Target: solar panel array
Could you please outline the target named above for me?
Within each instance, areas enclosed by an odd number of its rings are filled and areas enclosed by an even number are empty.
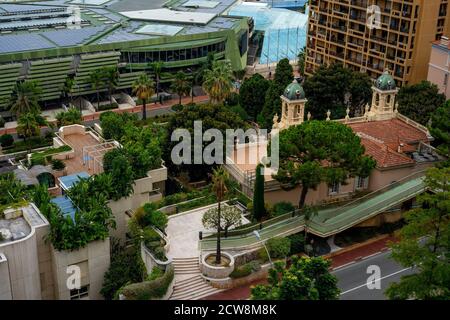
[[[3,35],[0,37],[1,41],[0,49],[0,53],[4,53],[22,51],[26,51],[44,49],[53,48],[54,44],[51,43],[47,40],[37,34],[17,34],[15,35]]]
[[[25,30],[31,28],[37,28],[50,27],[60,25],[65,25],[69,23],[68,18],[54,18],[52,19],[41,19],[31,20],[17,21],[4,23],[0,23],[0,30]],[[82,20],[82,23],[88,21]]]
[[[40,34],[45,37],[59,46],[70,46],[82,44],[92,37],[106,30],[108,26],[102,25],[104,26],[94,26],[86,27],[79,29],[68,29],[53,31],[41,32]]]
[[[50,12],[66,11],[66,8],[62,7],[38,6],[40,5],[27,5],[23,4],[19,5],[13,4],[0,4],[0,15],[4,15],[22,13],[29,13]]]

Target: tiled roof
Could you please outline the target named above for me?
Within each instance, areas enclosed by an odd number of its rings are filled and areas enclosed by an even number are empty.
[[[415,164],[413,160],[402,152],[411,152],[416,150],[419,142],[430,143],[426,133],[413,126],[406,123],[398,119],[392,119],[390,120],[367,122],[353,123],[348,125],[361,137],[362,144],[366,147],[366,154],[371,155],[377,162],[377,167],[388,167],[402,165]],[[403,144],[401,154],[397,151],[400,144]]]

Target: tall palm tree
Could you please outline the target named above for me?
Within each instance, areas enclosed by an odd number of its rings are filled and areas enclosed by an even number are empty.
[[[154,82],[144,73],[134,82],[132,88],[133,94],[134,94],[141,100],[143,104],[142,115],[143,120],[147,119],[146,114],[146,102],[147,102],[149,98],[151,98],[154,93]]]
[[[34,80],[26,80],[28,81],[19,82],[14,86],[13,93],[11,99],[11,103],[12,103],[10,111],[18,116],[22,114],[29,113],[40,113],[40,107],[38,102],[42,90],[38,82]]]
[[[210,52],[209,52],[205,61],[201,63],[200,67],[194,72],[192,80],[192,91],[193,89],[195,85],[200,85],[203,83],[205,72],[208,70],[212,70],[213,62],[214,64],[215,58],[214,53]],[[194,97],[193,92],[192,92],[191,97],[191,101],[193,104],[194,100]]]
[[[96,69],[91,72],[89,76],[91,87],[96,91],[97,101],[97,110],[99,109],[100,97],[100,90],[104,85],[104,72],[100,69]]]
[[[19,116],[18,120],[17,133],[23,136],[24,138],[25,143],[27,143],[31,137],[40,135],[40,128],[39,123],[34,113],[26,113]],[[28,151],[30,154],[31,150],[31,145],[32,144],[28,143]]]
[[[73,99],[72,98],[73,90],[75,82],[74,78],[69,77],[67,78],[66,79],[63,88],[63,90],[65,97],[68,97],[68,101],[69,107],[72,102]]]
[[[230,63],[227,61],[217,61],[213,63],[213,70],[206,70],[204,77],[204,81],[202,86],[204,91],[208,93],[212,104],[222,104],[225,99],[229,96],[233,88],[233,77]]]
[[[112,96],[113,92],[117,86],[118,85],[119,77],[119,73],[117,67],[110,67],[108,68],[104,68],[103,72],[104,76],[104,79],[108,88],[108,92],[110,100],[110,104],[112,105]]]
[[[191,89],[191,84],[187,77],[185,73],[181,71],[179,71],[175,76],[175,78],[171,86],[171,90],[172,90],[178,94],[179,98],[179,104],[181,105],[182,96],[184,95],[188,95]]]
[[[212,189],[216,196],[218,201],[218,220],[216,221],[221,221],[221,203],[223,200],[227,191],[226,183],[228,180],[228,176],[227,172],[221,167],[213,170],[212,179]],[[221,262],[221,248],[220,233],[221,229],[220,227],[220,223],[218,223],[217,230],[217,236],[216,259],[216,263],[218,266]]]
[[[156,61],[149,64],[155,76],[156,84],[156,86],[157,102],[159,98],[159,92],[160,80],[162,72],[163,66],[164,68],[164,63],[160,61]]]

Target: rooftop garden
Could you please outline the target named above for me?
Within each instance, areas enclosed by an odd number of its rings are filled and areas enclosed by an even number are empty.
[[[92,241],[106,239],[109,235],[109,229],[115,227],[115,222],[110,208],[107,206],[110,190],[104,189],[104,183],[107,178],[106,174],[105,176],[96,176],[86,179],[82,179],[67,192],[67,195],[72,201],[76,211],[73,219],[68,215],[65,216],[57,206],[51,202],[51,198],[45,185],[36,186],[32,193],[32,197],[33,201],[48,220],[50,224],[50,230],[49,239],[57,250],[75,250],[85,246]]]
[[[15,177],[13,173],[9,173],[0,175],[0,190],[3,190],[0,193],[0,218],[4,210],[10,207],[19,207],[23,205],[25,201],[25,197],[27,193],[26,187],[18,181]]]

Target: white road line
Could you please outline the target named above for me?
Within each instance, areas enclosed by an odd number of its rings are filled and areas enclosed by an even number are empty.
[[[392,276],[406,271],[412,268],[410,267],[408,267],[385,276],[375,280],[375,282],[378,281],[380,281],[387,278]],[[359,289],[368,285],[367,284],[366,282],[365,284],[358,286],[341,293],[341,296],[345,294]]]

